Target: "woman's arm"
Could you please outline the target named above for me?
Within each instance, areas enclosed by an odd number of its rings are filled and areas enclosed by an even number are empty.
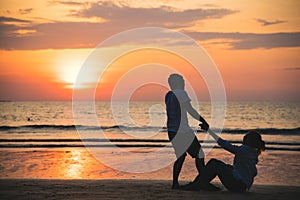
[[[208,130],[207,130],[210,135],[214,138],[214,140],[218,142],[218,140],[221,138],[216,134],[212,131],[212,130],[208,128]]]
[[[213,140],[216,140],[219,145],[226,150],[234,154],[238,153],[240,150],[239,146],[233,145],[229,142],[230,141],[224,140],[215,133],[210,129],[208,128],[207,130],[210,135],[215,139]],[[201,128],[203,127],[200,124]]]

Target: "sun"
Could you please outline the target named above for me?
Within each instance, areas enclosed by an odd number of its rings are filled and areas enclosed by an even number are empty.
[[[64,87],[68,89],[73,89],[79,72],[86,59],[90,52],[90,50],[86,49],[79,49],[77,50],[61,50],[57,56],[55,60],[54,67],[57,75],[56,76],[59,82],[63,83]]]
[[[61,82],[62,80],[65,84],[65,88],[73,89],[77,78],[77,76],[79,72],[82,65],[82,61],[78,60],[66,60],[63,65],[59,67],[59,73],[58,75]]]

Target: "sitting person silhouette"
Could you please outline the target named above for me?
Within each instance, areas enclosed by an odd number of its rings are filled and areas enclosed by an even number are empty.
[[[217,142],[221,147],[235,155],[233,165],[229,165],[219,160],[213,158],[207,163],[205,167],[204,172],[197,176],[194,181],[186,185],[182,186],[182,189],[189,190],[197,190],[201,189],[218,190],[209,184],[216,176],[218,176],[223,185],[230,191],[235,192],[244,192],[250,189],[254,181],[254,178],[257,174],[257,170],[256,165],[258,162],[258,157],[265,148],[265,142],[263,141],[260,133],[254,130],[249,131],[243,138],[243,141],[241,146],[232,145],[231,143],[221,138],[208,128],[210,127],[205,124],[200,124],[201,128],[208,131],[208,132]]]
[[[196,166],[199,174],[204,167],[204,154],[202,150],[199,142],[193,131],[190,127],[188,122],[187,113],[189,113],[192,117],[206,125],[208,125],[207,123],[191,105],[191,100],[185,90],[184,91],[185,84],[184,80],[182,76],[178,74],[171,74],[168,79],[169,84],[171,89],[165,96],[165,100],[167,115],[167,127],[169,140],[170,140],[175,151],[177,159],[174,164],[173,169],[173,180],[172,189],[179,189],[179,185],[178,178],[184,162],[186,156],[186,152],[195,159]]]

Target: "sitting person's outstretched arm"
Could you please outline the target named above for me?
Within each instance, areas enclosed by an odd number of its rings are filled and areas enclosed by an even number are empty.
[[[235,153],[239,152],[240,148],[238,146],[234,145],[232,145],[229,141],[225,140],[220,137],[210,129],[209,128],[209,127],[204,124],[200,124],[201,128],[205,130],[207,130],[207,131],[214,139],[215,140],[216,140],[219,145],[226,150],[234,154],[237,154]]]

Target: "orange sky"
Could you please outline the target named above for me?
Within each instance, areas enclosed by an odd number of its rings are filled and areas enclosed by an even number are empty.
[[[169,28],[187,34],[204,47],[216,64],[222,76],[228,100],[288,100],[299,101],[300,93],[299,85],[300,65],[299,51],[300,41],[300,20],[298,12],[300,2],[296,0],[264,0],[239,1],[233,0],[214,0],[200,1],[196,0],[152,1],[148,3],[141,1],[60,1],[50,0],[46,1],[38,0],[25,1],[13,0],[1,0],[0,7],[1,16],[0,55],[0,99],[5,100],[72,100],[72,88],[78,72],[87,57],[98,44],[112,35],[128,29],[147,26],[153,26]],[[196,91],[200,100],[209,100],[209,96],[204,82],[200,76],[194,76],[191,68],[185,66],[184,61],[168,55],[145,52],[136,52],[115,62],[110,68],[115,70],[106,72],[104,81],[99,84],[96,96],[101,100],[106,100],[110,99],[112,88],[122,73],[127,70],[141,64],[155,62],[167,65],[180,71],[190,83],[196,87]],[[144,100],[162,100],[161,96],[165,92],[166,88],[154,85],[149,85],[139,89],[134,95],[135,99]]]

